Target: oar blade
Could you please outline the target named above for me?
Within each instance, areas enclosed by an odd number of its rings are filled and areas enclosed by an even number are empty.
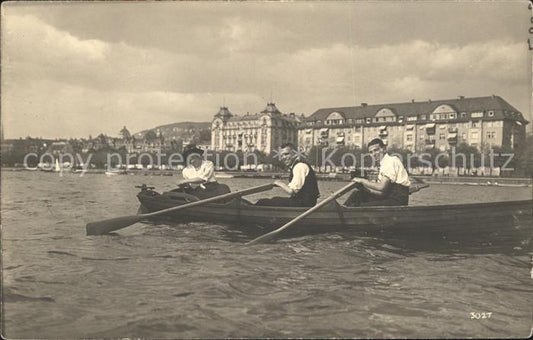
[[[100,221],[88,223],[86,226],[86,235],[100,235],[109,233],[113,231],[121,229],[133,224],[142,220],[143,216],[131,215],[133,216],[126,216]]]

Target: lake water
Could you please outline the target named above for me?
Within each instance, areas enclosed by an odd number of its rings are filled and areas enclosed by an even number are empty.
[[[440,240],[427,240],[406,246],[393,240],[376,236],[334,233],[304,236],[248,247],[243,244],[251,238],[226,226],[195,223],[180,225],[139,223],[119,231],[116,235],[85,236],[85,224],[92,221],[137,213],[136,185],[147,183],[161,191],[171,189],[178,177],[128,175],[118,176],[65,174],[62,178],[53,173],[3,171],[1,181],[3,309],[2,334],[9,338],[76,338],[147,337],[151,338],[302,337],[396,338],[518,337],[527,337],[531,332],[533,298],[531,244],[523,241],[503,248],[466,248]],[[480,187],[452,185],[432,185],[410,197],[412,204],[429,204],[531,199],[531,188]],[[268,182],[264,180],[221,179],[235,191]],[[319,182],[323,198],[347,183]],[[271,192],[254,195],[250,199],[281,193],[279,188]]]

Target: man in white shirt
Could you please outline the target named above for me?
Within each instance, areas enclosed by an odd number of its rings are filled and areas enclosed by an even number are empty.
[[[352,181],[360,184],[344,204],[348,206],[389,206],[408,205],[409,191],[410,182],[407,171],[398,157],[391,156],[387,154],[385,145],[381,139],[376,138],[368,143],[368,150],[373,156],[375,160],[379,162],[380,166],[377,183],[363,178],[353,178]]]
[[[220,195],[230,192],[229,187],[226,185],[218,183],[215,177],[215,171],[213,162],[203,159],[203,151],[192,144],[185,147],[183,156],[187,165],[182,172],[183,180],[179,180],[177,184],[181,192],[182,191],[202,199]]]
[[[289,180],[288,184],[278,180],[273,183],[284,190],[291,197],[275,197],[268,199],[260,199],[255,205],[281,206],[302,207],[310,207],[315,206],[319,195],[318,185],[314,171],[308,163],[298,158],[295,146],[291,143],[286,143],[281,146],[280,155],[281,159],[290,171]]]

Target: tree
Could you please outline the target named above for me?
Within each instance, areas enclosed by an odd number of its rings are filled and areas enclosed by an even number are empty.
[[[156,133],[152,130],[150,130],[145,134],[144,139],[145,137],[146,142],[150,143],[154,143],[158,138]]]
[[[522,149],[520,154],[516,156],[516,168],[520,171],[521,175],[529,178],[533,177],[533,134],[529,134],[526,138],[524,147]]]
[[[478,149],[465,143],[460,143],[452,152],[451,158],[452,166],[454,165],[457,167],[462,167],[467,169],[471,169],[473,167],[479,167],[481,164],[481,155]]]

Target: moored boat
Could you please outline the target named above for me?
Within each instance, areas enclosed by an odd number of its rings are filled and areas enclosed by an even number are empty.
[[[396,232],[431,232],[438,231],[442,232],[477,233],[497,231],[514,234],[518,233],[531,235],[533,230],[532,219],[533,200],[528,200],[514,201],[447,205],[378,207],[348,207],[334,201],[295,224],[291,231],[295,233],[354,230],[386,230]],[[168,219],[178,223],[199,221],[233,225],[242,228],[277,228],[305,212],[307,208],[257,206],[244,199],[233,198],[224,202],[210,203],[189,208],[164,215]],[[193,196],[173,191],[161,194],[145,187],[137,196],[144,212],[152,212],[191,202],[197,199]]]
[[[124,170],[120,170],[110,169],[112,170],[107,170],[105,171],[105,175],[110,176],[123,175],[128,173]]]

